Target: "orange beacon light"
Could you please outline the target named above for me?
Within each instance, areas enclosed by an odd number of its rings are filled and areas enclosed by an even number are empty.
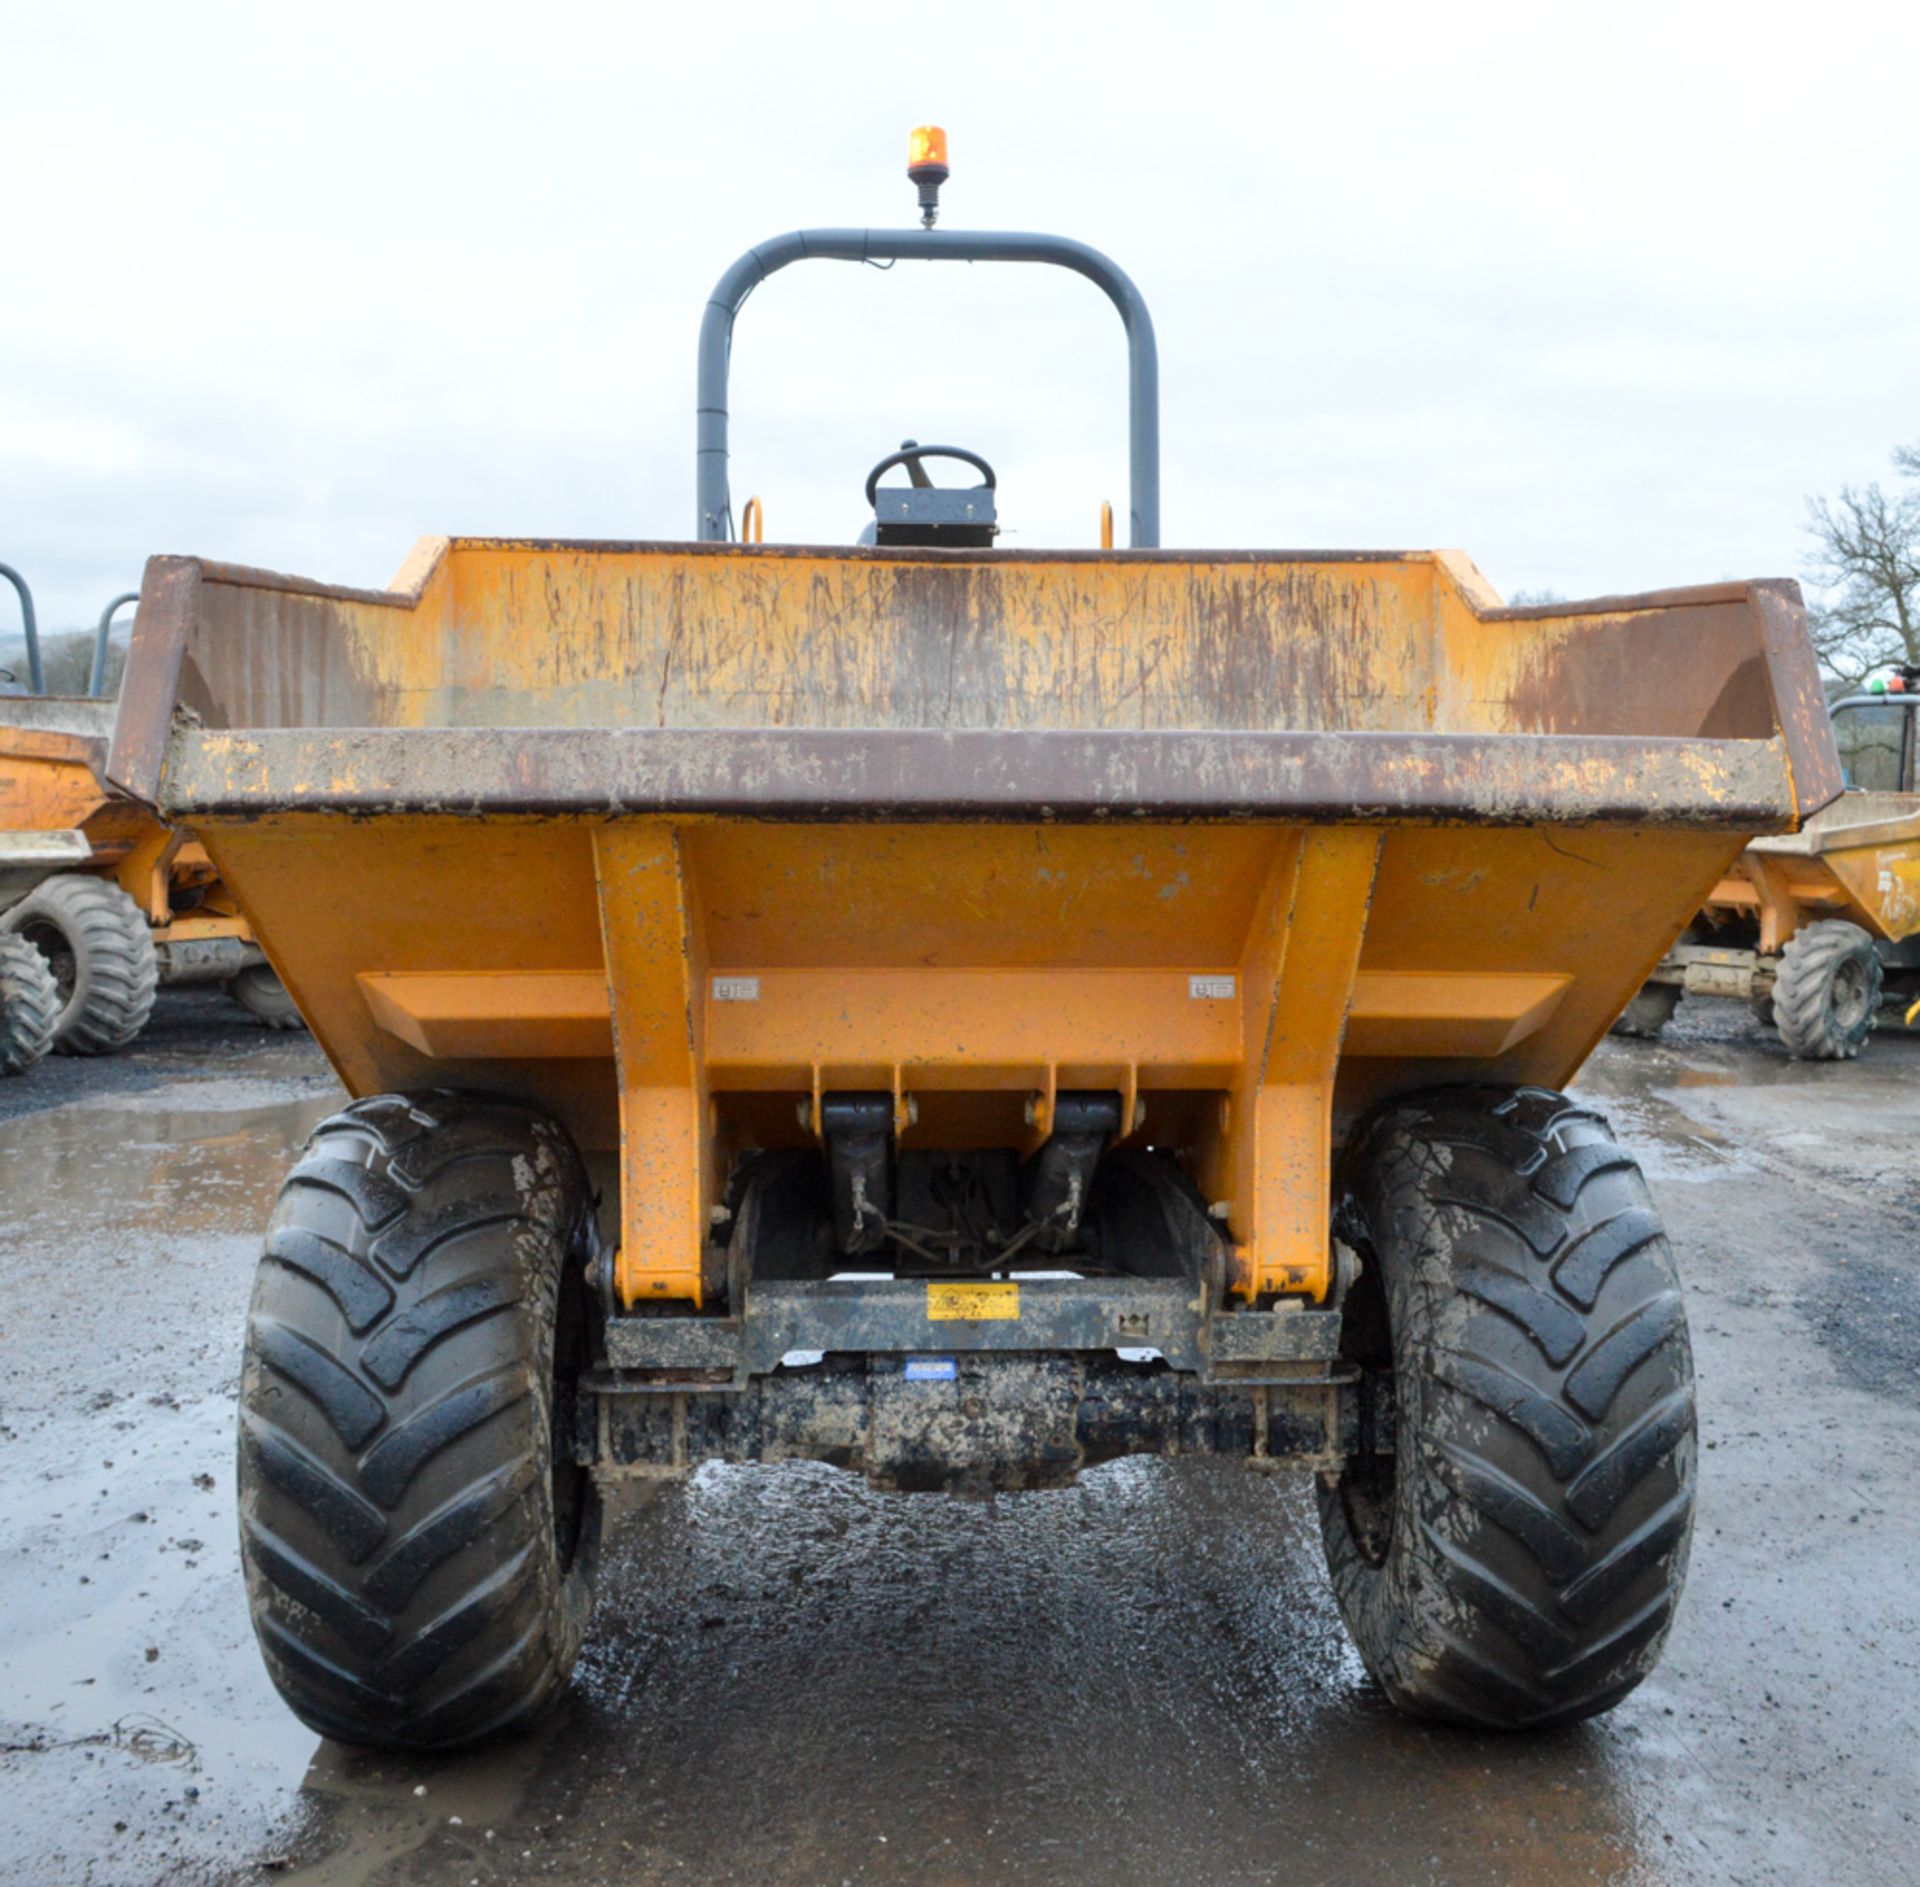
[[[950,176],[945,130],[937,125],[916,126],[910,134],[908,176],[918,187],[923,226],[931,228],[937,220],[939,188]]]

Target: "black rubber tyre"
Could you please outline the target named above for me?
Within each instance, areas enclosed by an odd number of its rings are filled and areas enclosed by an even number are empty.
[[[238,972],[225,986],[226,992],[233,1001],[266,1028],[276,1031],[296,1031],[305,1029],[305,1022],[284,985],[270,967],[264,964],[252,964]]]
[[[1677,1008],[1682,992],[1674,985],[1649,983],[1641,988],[1611,1028],[1612,1034],[1639,1039],[1657,1039]]]
[[[1675,1266],[1637,1167],[1598,1116],[1556,1092],[1485,1087],[1441,1090],[1389,1105],[1362,1132],[1348,1161],[1340,1231],[1362,1251],[1363,1270],[1344,1319],[1348,1351],[1366,1370],[1381,1421],[1391,1408],[1392,1451],[1359,1451],[1319,1488],[1323,1535],[1339,1607],[1366,1666],[1396,1704],[1417,1716],[1508,1730],[1576,1720],[1611,1707],[1656,1664],[1685,1578],[1697,1461],[1692,1366]]]
[[[0,1075],[18,1075],[40,1062],[51,1046],[61,1005],[53,974],[45,959],[27,938],[0,932]]]
[[[1797,1059],[1847,1059],[1856,1057],[1874,1027],[1884,973],[1869,932],[1844,920],[1825,920],[1802,927],[1785,944],[1773,990],[1774,1023],[1784,1044]]]
[[[58,1052],[89,1055],[115,1052],[128,1046],[146,1026],[155,1001],[158,964],[150,929],[138,905],[117,884],[87,875],[66,874],[49,878],[7,915],[6,928],[29,940],[45,958],[56,982],[61,1005],[53,1045]]]
[[[288,1705],[315,1731],[360,1746],[443,1750],[521,1729],[562,1694],[586,1630],[600,1519],[592,1478],[572,1460],[576,1382],[590,1350],[585,1269],[595,1251],[591,1192],[577,1152],[557,1123],[513,1102],[435,1092],[360,1100],[319,1126],[285,1184],[272,1218],[250,1312],[240,1398],[239,1499],[243,1564],[252,1619],[269,1672]]]

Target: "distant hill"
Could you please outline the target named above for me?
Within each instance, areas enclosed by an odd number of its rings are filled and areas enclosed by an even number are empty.
[[[48,693],[57,695],[85,693],[92,659],[95,631],[78,629],[41,634],[40,649]],[[25,687],[28,672],[23,638],[16,632],[0,637],[0,671],[10,672],[18,686]],[[115,625],[115,639],[109,645],[105,684],[106,694],[116,694],[125,660],[126,622]]]

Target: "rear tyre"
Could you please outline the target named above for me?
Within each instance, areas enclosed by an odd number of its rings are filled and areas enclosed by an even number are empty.
[[[1611,1033],[1629,1038],[1656,1039],[1673,1016],[1682,993],[1676,986],[1665,984],[1646,984],[1635,996],[1612,1026]]]
[[[224,987],[230,998],[264,1027],[276,1031],[304,1030],[305,1022],[279,977],[266,964],[252,964],[238,972]]]
[[[365,1747],[446,1749],[522,1729],[562,1694],[586,1631],[599,1523],[597,1492],[573,1452],[576,1388],[590,1344],[585,1269],[596,1248],[591,1193],[576,1149],[556,1122],[513,1102],[438,1092],[357,1101],[318,1128],[284,1186],[270,1225],[250,1312],[240,1398],[239,1497],[243,1564],[254,1627],[271,1677],[294,1713],[319,1733]]]
[[[1783,950],[1773,991],[1774,1023],[1790,1054],[1799,1059],[1847,1059],[1856,1057],[1874,1027],[1884,973],[1868,931],[1843,920],[1825,920],[1805,926],[1789,939]]]
[[[1696,1459],[1692,1366],[1674,1263],[1637,1167],[1596,1114],[1549,1090],[1480,1087],[1436,1091],[1385,1107],[1357,1140],[1340,1231],[1363,1252],[1363,1273],[1346,1306],[1345,1347],[1363,1371],[1363,1445],[1319,1490],[1323,1537],[1339,1607],[1367,1668],[1397,1706],[1419,1716],[1501,1730],[1572,1721],[1607,1709],[1639,1684],[1658,1659],[1685,1576]]]
[[[158,964],[150,930],[141,909],[118,885],[89,875],[69,874],[49,878],[7,916],[7,928],[31,942],[48,964],[61,1000],[53,1046],[61,1053],[92,1055],[115,1052],[128,1046],[146,1026],[155,1000]]]
[[[0,932],[0,1075],[19,1075],[40,1061],[51,1047],[61,1004],[52,971],[37,949],[23,937]]]

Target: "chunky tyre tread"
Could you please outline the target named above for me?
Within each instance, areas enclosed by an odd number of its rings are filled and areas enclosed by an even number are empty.
[[[264,1259],[306,1276],[331,1295],[355,1336],[364,1333],[393,1306],[394,1292],[375,1271],[342,1246],[296,1228],[281,1228],[270,1235]]]
[[[6,916],[7,929],[32,940],[51,963],[56,951],[65,968],[58,978],[63,999],[52,1044],[59,1053],[89,1055],[116,1052],[128,1046],[145,1028],[155,1003],[159,963],[147,921],[135,901],[115,883],[85,874],[66,874],[49,878]]]
[[[503,1280],[492,1276],[460,1279],[425,1295],[406,1311],[389,1322],[364,1348],[364,1368],[385,1391],[398,1391],[416,1364],[447,1336],[469,1324],[518,1305],[519,1294]]]
[[[1784,946],[1772,994],[1773,1022],[1785,1046],[1798,1059],[1849,1059],[1857,1056],[1873,1029],[1883,981],[1883,969],[1868,932],[1845,920],[1825,920],[1801,927]],[[1851,959],[1866,982],[1864,1011],[1856,1015],[1843,1013],[1836,1003],[1836,978]]]
[[[556,1320],[576,1308],[563,1276],[591,1251],[591,1200],[577,1154],[554,1123],[516,1104],[432,1093],[359,1102],[322,1124],[286,1181],[266,1244],[249,1324],[240,1434],[243,1558],[255,1623],[268,1669],[291,1707],[317,1731],[362,1745],[424,1748],[463,1745],[529,1721],[562,1689],[584,1634],[597,1510],[585,1488],[577,1539],[560,1539],[556,1511],[553,1416]]]
[[[0,1075],[20,1075],[39,1062],[53,1045],[61,1007],[57,985],[44,957],[25,937],[0,932]]]
[[[1347,1169],[1353,1186],[1342,1221],[1366,1241],[1367,1288],[1382,1292],[1392,1342],[1397,1422],[1391,1481],[1324,1480],[1321,1513],[1337,1595],[1365,1662],[1396,1702],[1419,1714],[1492,1728],[1575,1720],[1617,1703],[1656,1662],[1684,1579],[1695,1473],[1693,1384],[1683,1310],[1670,1252],[1635,1166],[1596,1113],[1542,1089],[1455,1088],[1391,1104],[1358,1137]],[[1376,1502],[1369,1528],[1355,1521],[1367,1499]]]
[[[1661,1223],[1653,1210],[1634,1208],[1608,1217],[1572,1236],[1556,1262],[1552,1273],[1554,1287],[1583,1311],[1591,1310],[1614,1267],[1663,1235]]]

